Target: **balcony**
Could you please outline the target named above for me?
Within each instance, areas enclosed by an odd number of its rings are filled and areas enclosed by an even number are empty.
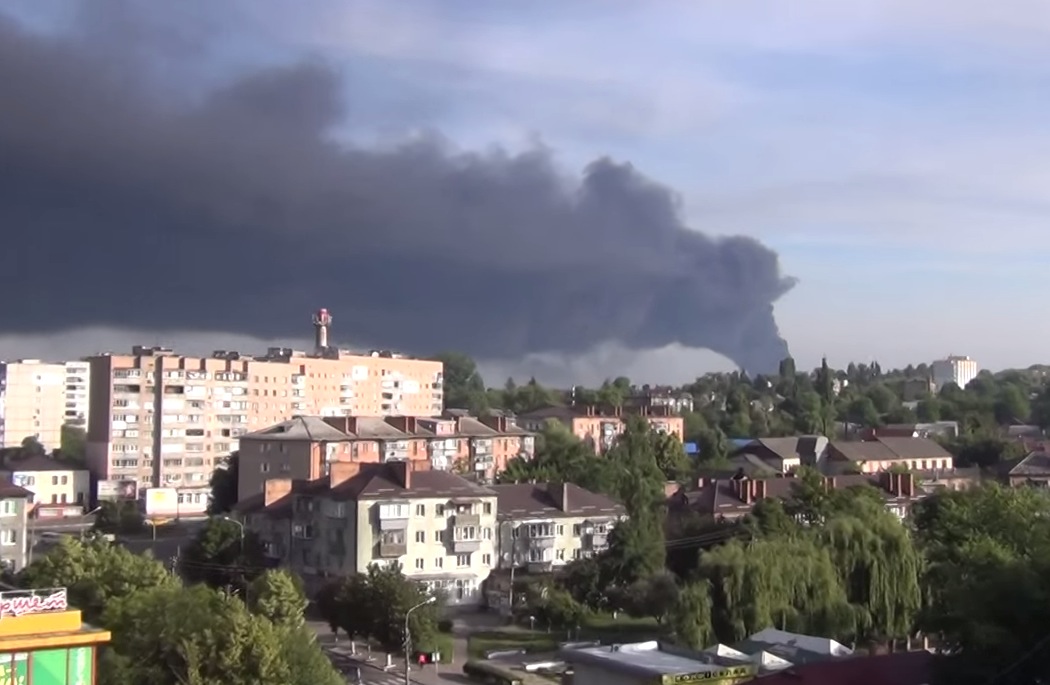
[[[455,540],[452,544],[453,552],[456,554],[463,554],[476,552],[480,550],[481,544],[481,539],[473,539],[471,540]]]
[[[535,537],[529,538],[529,549],[551,549],[555,547],[556,539],[553,535],[549,537]]]
[[[395,558],[407,555],[407,546],[405,542],[395,542],[397,541],[387,542],[381,541],[379,542],[376,556],[380,558]]]
[[[586,540],[590,548],[598,549],[605,548],[608,543],[608,534],[605,532],[593,532],[586,535]]]
[[[380,531],[399,531],[408,529],[409,515],[409,508],[407,504],[381,504],[378,508],[377,514]]]
[[[530,561],[527,562],[527,570],[531,573],[550,573],[553,569],[553,562],[548,560],[546,561]]]
[[[470,526],[479,527],[481,522],[480,514],[466,513],[458,513],[454,515],[453,524],[456,527],[463,527]]]

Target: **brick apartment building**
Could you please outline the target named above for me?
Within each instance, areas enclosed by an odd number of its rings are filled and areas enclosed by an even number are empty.
[[[498,416],[478,418],[467,416],[421,417],[402,416],[392,417],[343,416],[338,417],[298,416],[240,437],[238,497],[244,499],[263,492],[266,481],[275,478],[312,481],[326,476],[335,463],[381,463],[409,461],[433,470],[455,471],[481,482],[492,481],[511,459],[518,456],[532,457],[535,447],[534,435],[520,428],[510,417]]]
[[[550,420],[558,421],[571,430],[573,434],[594,448],[596,452],[601,453],[611,448],[626,425],[626,417],[633,415],[644,417],[652,429],[675,435],[681,440],[684,432],[684,419],[676,414],[671,406],[613,407],[605,408],[588,405],[576,407],[550,407],[522,414],[518,418],[518,424],[527,430],[541,431]]]
[[[212,469],[237,448],[241,435],[284,421],[295,415],[354,416],[439,416],[443,407],[443,366],[441,362],[409,358],[383,351],[355,354],[327,347],[327,327],[312,355],[283,348],[271,348],[264,356],[252,357],[218,350],[210,357],[182,356],[166,348],[134,347],[130,355],[107,354],[90,357],[90,410],[87,431],[87,457],[89,469],[99,481],[135,481],[139,489],[153,487],[176,488],[182,512],[202,511],[206,505]]]

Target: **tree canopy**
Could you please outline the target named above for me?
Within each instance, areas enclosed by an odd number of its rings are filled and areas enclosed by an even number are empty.
[[[301,621],[305,600],[296,583],[283,572],[271,572],[259,577],[252,586],[256,596],[249,606],[235,595],[200,584],[188,586],[148,555],[137,555],[101,540],[82,541],[65,537],[56,547],[24,569],[17,580],[22,587],[67,587],[71,604],[83,610],[85,620],[112,631],[112,644],[103,648],[99,668],[100,685],[182,685],[186,683],[213,683],[220,685],[337,685],[343,681]]]

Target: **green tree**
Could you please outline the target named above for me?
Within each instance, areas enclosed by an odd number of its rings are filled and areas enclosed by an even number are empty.
[[[263,616],[275,624],[292,627],[304,626],[306,608],[308,603],[305,597],[300,579],[290,572],[283,570],[268,570],[257,577],[250,585],[246,598],[253,613]]]
[[[474,360],[464,354],[456,352],[445,352],[432,357],[433,360],[442,362],[444,366],[444,393],[445,407],[465,409],[476,415],[485,413],[488,408],[488,400],[486,387]]]
[[[687,585],[680,591],[678,601],[670,613],[668,622],[678,643],[689,648],[700,650],[710,645],[714,637],[711,625],[711,589],[707,581],[701,580]]]
[[[62,459],[71,463],[78,464],[84,464],[86,456],[86,431],[81,427],[69,424],[63,424],[61,428],[59,454]]]
[[[580,626],[585,620],[589,612],[586,606],[576,600],[567,590],[557,587],[547,587],[539,603],[535,608],[535,614],[538,619],[552,628],[571,630]]]
[[[409,627],[413,648],[422,651],[434,651],[438,646],[438,622],[443,598],[431,595],[419,584],[403,575],[400,566],[396,564],[386,567],[370,566],[367,573],[354,575],[344,579],[339,592],[335,594],[336,608],[321,608],[321,612],[338,618],[340,627],[350,636],[370,637],[389,652],[401,651],[405,643],[404,622],[409,609],[420,606],[410,614]]]
[[[205,583],[214,588],[243,589],[261,573],[264,555],[262,546],[255,534],[246,530],[236,522],[220,518],[210,518],[188,546],[180,559],[180,570],[184,578],[190,583]]]
[[[595,492],[614,494],[618,491],[619,481],[608,459],[597,457],[592,448],[580,441],[569,429],[559,422],[552,421],[547,423],[538,437],[535,454],[532,459],[515,458],[508,461],[507,467],[497,478],[500,483],[531,482],[567,482]]]
[[[93,524],[93,530],[100,533],[111,534],[135,534],[144,531],[146,527],[145,520],[136,502],[123,500],[101,502]]]
[[[45,456],[47,452],[45,448],[36,436],[26,436],[21,442],[20,446],[22,453],[26,456]]]
[[[80,541],[71,537],[64,537],[46,555],[37,559],[19,574],[18,583],[21,587],[34,588],[67,587],[69,603],[81,609],[87,622],[97,622],[105,607],[113,601],[147,588],[177,586],[177,582],[159,562],[148,556],[135,555],[124,548],[101,540]]]
[[[210,480],[211,491],[209,496],[208,511],[210,515],[217,516],[231,512],[238,501],[239,455],[239,451],[235,451],[228,456],[221,465],[217,466],[212,473]]]
[[[686,477],[692,469],[692,465],[685,453],[683,444],[675,434],[652,431],[651,436],[657,465],[667,481],[679,481]]]

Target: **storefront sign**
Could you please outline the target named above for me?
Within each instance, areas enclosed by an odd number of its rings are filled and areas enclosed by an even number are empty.
[[[66,611],[68,608],[66,588],[52,588],[48,589],[41,589],[0,592],[0,619],[12,616],[16,617],[30,614]]]
[[[695,683],[717,683],[721,685],[733,685],[752,678],[756,675],[756,668],[752,666],[741,666],[722,669],[692,673],[669,675],[663,676],[662,681],[663,685],[685,685]]]

